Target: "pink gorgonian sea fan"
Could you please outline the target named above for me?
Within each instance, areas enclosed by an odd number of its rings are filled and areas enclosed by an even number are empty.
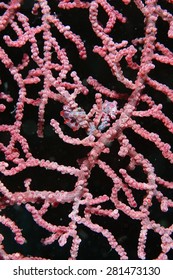
[[[173,140],[173,105],[173,0],[167,0],[58,0],[10,0],[0,2],[0,259],[166,259],[173,259],[173,154],[172,150]]]

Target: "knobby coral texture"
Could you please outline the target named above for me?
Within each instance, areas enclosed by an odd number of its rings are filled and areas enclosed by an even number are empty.
[[[0,174],[0,259],[173,259],[173,153],[170,148],[173,141],[172,103],[173,99],[173,0],[92,0],[88,1],[78,0],[13,0],[0,2]]]

